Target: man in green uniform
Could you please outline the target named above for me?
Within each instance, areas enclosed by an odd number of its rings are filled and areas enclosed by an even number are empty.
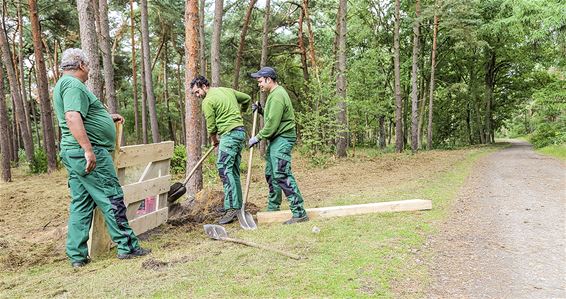
[[[219,224],[226,224],[235,220],[238,212],[242,205],[242,191],[240,179],[240,171],[241,153],[245,140],[245,132],[241,112],[247,111],[251,97],[244,93],[229,88],[219,87],[211,87],[207,79],[202,76],[198,76],[192,80],[190,86],[192,93],[199,98],[205,98],[202,102],[202,108],[206,119],[207,131],[214,146],[219,146],[218,151],[218,157],[216,163],[219,175],[223,183],[224,193],[224,203],[225,215],[220,219]],[[217,136],[221,136],[219,141]]]
[[[98,206],[104,216],[107,228],[112,240],[117,244],[118,258],[125,259],[148,254],[150,250],[141,248],[135,235],[128,223],[123,197],[123,192],[116,175],[111,154],[114,149],[116,132],[114,121],[123,122],[123,117],[117,114],[109,114],[101,102],[87,88],[84,83],[88,78],[89,71],[87,58],[81,49],[68,49],[62,54],[61,67],[64,74],[58,81],[54,89],[54,107],[61,132],[60,157],[68,172],[68,185],[70,189],[71,198],[66,251],[73,267],[82,267],[89,262],[87,243],[92,220],[93,209]]]
[[[288,200],[293,217],[283,223],[287,224],[308,221],[308,217],[304,207],[304,201],[291,170],[291,152],[296,140],[296,133],[294,111],[289,95],[283,87],[278,84],[275,70],[270,67],[263,67],[257,72],[250,75],[257,79],[258,85],[262,91],[269,93],[264,110],[257,104],[252,104],[252,110],[264,115],[264,127],[257,135],[249,139],[249,147],[253,146],[261,140],[268,140],[269,144],[266,153],[266,162],[265,175],[269,188],[267,211],[279,211],[282,198],[281,191],[283,191]]]

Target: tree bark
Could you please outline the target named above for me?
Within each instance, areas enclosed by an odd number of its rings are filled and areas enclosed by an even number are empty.
[[[270,6],[270,0],[265,0],[265,9],[263,25],[262,40],[262,46],[260,62],[260,67],[263,67],[267,65],[268,53],[269,38]],[[267,144],[266,140],[261,140],[259,149],[261,157],[264,157],[266,152]],[[267,93],[265,92],[260,92],[260,103],[264,108],[266,103]],[[258,130],[262,130],[260,129],[263,128],[264,122],[263,118],[259,118],[259,123]]]
[[[142,130],[142,143],[147,144],[148,143],[147,118],[147,93],[145,75],[146,74],[145,63],[142,62],[141,72],[142,102],[141,112]],[[144,59],[146,50],[145,45],[142,41],[141,48],[141,54],[142,60]]]
[[[337,41],[338,45],[337,58],[337,81],[336,85],[337,91],[337,96],[340,98],[337,105],[338,109],[337,118],[339,129],[337,140],[336,153],[337,157],[346,157],[346,150],[348,143],[347,136],[348,127],[347,120],[346,93],[346,42],[347,26],[346,22],[347,8],[347,0],[339,0],[338,18],[340,23]]]
[[[36,0],[28,0],[34,48],[36,72],[37,76],[38,92],[40,103],[41,118],[43,130],[43,140],[48,162],[48,173],[57,170],[57,164],[55,138],[53,123],[53,115],[49,96],[48,85],[47,72],[44,60],[41,38],[41,33]]]
[[[21,132],[27,159],[31,162],[34,156],[34,146],[31,134],[28,130],[27,119],[26,119],[20,90],[13,64],[11,51],[7,39],[4,26],[2,22],[0,22],[0,45],[2,52],[1,56],[6,70],[9,82],[11,94],[13,100],[15,113],[14,117],[17,121]]]
[[[394,38],[394,60],[395,92],[395,122],[396,152],[401,153],[404,147],[403,139],[402,108],[402,102],[400,80],[400,54],[399,45],[400,11],[400,0],[395,0],[395,15]]]
[[[204,22],[205,14],[205,10],[206,0],[200,0],[199,9],[199,58],[200,74],[206,77],[207,69],[206,55],[205,42],[205,26]],[[201,139],[203,148],[208,146],[209,140],[206,136],[207,136],[207,131],[206,120],[203,114],[201,120],[201,133],[203,137]],[[185,131],[183,128],[183,139],[184,141]],[[183,124],[184,127],[184,121]]]
[[[384,149],[386,145],[386,132],[385,121],[385,117],[386,116],[383,115],[379,116],[379,147],[382,149]]]
[[[186,138],[187,162],[187,171],[191,169],[195,166],[202,154],[201,147],[201,132],[200,128],[201,112],[200,102],[191,92],[190,87],[190,83],[194,77],[198,74],[199,37],[198,31],[199,17],[198,0],[187,0],[185,13],[185,92],[187,133]],[[202,167],[199,167],[187,184],[187,189],[189,196],[193,196],[202,189],[203,182],[202,173]]]
[[[223,0],[215,0],[215,5],[213,27],[213,31],[211,45],[211,86],[214,87],[220,86],[220,41],[222,29],[223,7]]]
[[[162,142],[159,131],[155,97],[153,89],[151,66],[149,35],[148,20],[148,11],[147,0],[141,0],[141,16],[142,42],[144,46],[143,59],[143,63],[145,71],[145,77],[144,77],[147,101],[147,106],[149,111],[151,132],[152,132],[152,139],[154,143]]]
[[[180,61],[177,65],[177,82],[179,82],[179,84],[177,84],[178,90],[178,96],[179,94],[177,105],[178,103],[178,108],[181,114],[181,120],[182,118],[181,125],[182,131],[180,143],[182,144],[186,144],[186,132],[185,111],[185,107],[183,103],[182,92],[182,88],[181,90],[182,85],[181,82],[183,82],[181,78],[181,66],[183,61],[183,57],[180,57]],[[207,130],[206,132],[206,127],[204,127],[204,134],[202,138],[203,139],[208,139],[206,138]]]
[[[0,150],[2,161],[1,160],[2,168],[2,182],[11,182],[11,170],[10,166],[11,154],[11,143],[9,133],[9,122],[6,101],[5,103],[4,80],[4,76],[3,69],[0,65]]]
[[[304,44],[303,33],[303,23],[305,14],[305,10],[301,6],[301,10],[299,15],[298,24],[298,45],[300,53],[301,62],[303,74],[304,82],[305,86],[307,86],[307,83],[310,79],[308,70],[307,59],[307,52]]]
[[[416,14],[414,23],[413,28],[413,50],[412,65],[411,82],[412,86],[411,99],[411,109],[412,113],[411,126],[411,142],[412,152],[415,153],[418,151],[418,117],[419,119],[418,102],[419,97],[418,90],[418,68],[420,45],[419,46],[420,36],[420,0],[416,0],[415,9]]]
[[[236,60],[234,70],[234,74],[233,89],[239,89],[239,78],[241,62],[243,52],[245,44],[245,39],[249,25],[250,19],[255,5],[257,0],[250,0],[250,3],[246,13],[242,27],[242,30],[240,36],[240,40],[236,56]]]
[[[164,100],[166,105],[167,117],[168,127],[170,134],[171,140],[176,144],[177,144],[174,127],[172,122],[170,109],[169,104],[169,92],[168,69],[168,46],[166,41],[164,46],[163,61],[163,73],[164,95]]]
[[[28,108],[28,97],[25,85],[24,67],[23,54],[23,46],[24,48],[23,37],[24,33],[23,28],[23,22],[21,6],[21,2],[18,2],[18,30],[19,34],[18,35],[18,42],[19,46],[18,47],[19,77],[20,87],[21,85],[22,100],[24,104],[24,110],[26,117],[29,131],[31,136],[33,134],[32,129],[32,124],[30,116],[30,112]],[[33,135],[32,139],[33,142]]]
[[[102,86],[104,86],[101,77],[101,70],[99,60],[99,51],[96,31],[92,29],[97,27],[95,23],[95,12],[92,0],[77,0],[77,5],[80,29],[81,49],[84,51],[89,63],[89,78],[86,82],[87,86],[94,95],[99,99],[104,102]]]
[[[100,49],[102,53],[104,74],[104,83],[106,100],[110,113],[118,113],[119,109],[116,100],[116,96],[114,82],[114,75],[113,62],[109,29],[108,12],[108,4],[107,0],[98,0],[99,6],[99,10],[98,10],[100,25],[99,41]]]
[[[137,89],[138,85],[137,78],[137,63],[135,41],[135,23],[134,4],[134,0],[130,0],[130,32],[131,36],[132,56],[132,69],[133,87],[132,85],[133,93],[133,98],[134,120],[134,128],[136,139],[138,143],[140,142],[139,115],[139,105]]]
[[[437,37],[439,22],[439,18],[437,14],[435,14],[434,18],[433,41],[431,59],[431,70],[430,83],[429,106],[428,126],[427,131],[427,149],[430,150],[433,148],[432,138],[433,136],[433,130],[432,126],[433,122],[433,104],[435,85],[435,79],[436,59],[437,41]]]
[[[311,24],[309,12],[309,1],[307,0],[303,0],[304,18],[307,24],[307,27],[309,39],[309,57],[311,65],[311,67],[314,71],[315,75],[315,77],[318,81],[318,66],[316,60],[315,50],[314,45],[314,35]]]
[[[493,143],[492,120],[492,108],[493,92],[495,83],[496,55],[495,50],[489,50],[488,59],[486,66],[485,85],[486,89],[485,98],[486,106],[485,121],[485,133],[486,135],[485,139],[486,143]]]

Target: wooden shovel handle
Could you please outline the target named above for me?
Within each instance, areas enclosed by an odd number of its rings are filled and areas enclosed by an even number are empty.
[[[193,168],[186,178],[183,183],[183,185],[186,185],[189,180],[194,173],[202,163],[208,156],[211,153],[215,147],[216,146],[211,146],[211,147],[201,158]]]
[[[224,238],[219,238],[222,240],[241,244],[266,250],[278,253],[280,254],[296,260],[300,260],[301,256],[276,249],[272,248],[252,242],[239,239],[232,238],[226,237],[222,237]]]
[[[253,146],[248,150],[250,150],[249,154],[248,165],[246,181],[244,197],[243,198],[241,210],[245,210],[245,204],[247,200],[249,194],[249,190],[251,179],[252,164],[253,156],[253,151],[254,147]],[[256,129],[257,120],[258,114],[258,110],[254,111],[253,122],[252,128],[251,137],[254,137]]]

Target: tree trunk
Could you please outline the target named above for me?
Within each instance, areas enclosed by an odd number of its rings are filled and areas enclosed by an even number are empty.
[[[145,77],[144,77],[147,101],[147,106],[149,111],[151,131],[152,133],[152,139],[155,144],[161,141],[161,139],[158,126],[158,122],[156,106],[156,102],[153,89],[151,66],[149,35],[148,22],[148,11],[147,0],[141,0],[141,20],[142,38],[142,42],[144,46],[143,59],[143,63],[145,71]]]
[[[304,44],[303,33],[303,23],[305,12],[304,8],[301,7],[301,9],[298,22],[298,45],[300,53],[301,62],[303,74],[304,81],[304,85],[307,86],[307,82],[310,80],[308,71],[307,58],[307,52]]]
[[[11,143],[9,133],[9,123],[7,107],[5,100],[4,83],[4,75],[2,67],[0,67],[0,150],[2,161],[1,160],[2,168],[2,182],[11,182],[11,170],[10,166],[11,154]]]
[[[188,128],[200,128],[201,113],[200,102],[191,92],[190,87],[190,83],[194,77],[198,75],[198,66],[197,64],[199,55],[198,51],[199,47],[199,36],[198,31],[199,17],[198,0],[187,0],[186,4],[185,17],[185,85],[186,121]],[[197,129],[188,129],[186,137],[187,163],[187,171],[191,169],[195,166],[202,154],[201,147],[201,130]],[[193,196],[202,189],[203,182],[202,171],[202,167],[199,167],[187,184],[187,189],[189,196]]]
[[[419,118],[418,109],[418,101],[419,97],[418,90],[418,66],[420,46],[419,44],[420,38],[420,18],[420,0],[416,0],[415,9],[416,14],[414,23],[413,28],[413,50],[412,65],[411,82],[412,86],[411,99],[411,109],[412,113],[411,126],[411,142],[412,152],[415,153],[418,151],[418,116]]]
[[[41,30],[38,15],[37,4],[37,0],[28,0],[34,48],[36,72],[37,74],[38,93],[40,101],[41,118],[43,130],[43,140],[48,162],[48,173],[57,170],[57,164],[55,138],[53,125],[52,110],[49,97],[47,72],[44,60],[41,38],[40,34]]]
[[[263,25],[262,42],[262,48],[260,62],[260,67],[263,67],[267,65],[268,53],[269,36],[270,6],[270,0],[265,0],[265,9]],[[267,143],[265,140],[261,140],[259,149],[261,157],[264,157],[266,151]],[[264,108],[266,103],[267,93],[265,92],[260,92],[260,103]],[[264,122],[263,118],[259,118],[259,122],[258,131],[263,128]]]
[[[109,29],[108,16],[108,5],[107,0],[98,0],[99,4],[99,8],[98,12],[99,16],[100,26],[99,42],[103,60],[104,78],[104,83],[106,100],[110,113],[118,113],[119,109],[116,100],[116,96],[114,84],[114,75],[113,62]]]
[[[439,18],[437,14],[435,14],[434,19],[433,39],[431,59],[431,69],[430,84],[429,105],[429,109],[427,133],[427,149],[430,150],[433,148],[432,138],[433,136],[433,130],[432,126],[433,122],[433,104],[435,85],[435,79],[436,59],[437,41],[437,37],[439,22]]]
[[[400,54],[399,45],[400,11],[400,0],[395,0],[395,14],[394,37],[394,60],[395,92],[395,120],[396,152],[401,153],[404,147],[403,141],[402,112],[402,102],[400,80]]]
[[[34,156],[34,147],[31,133],[26,129],[28,128],[27,121],[24,110],[24,104],[22,101],[21,94],[14,67],[12,60],[12,56],[5,32],[6,32],[4,26],[0,21],[0,45],[2,52],[2,58],[9,82],[12,97],[14,104],[14,111],[15,109],[14,117],[19,125],[23,141],[27,159],[31,162]]]
[[[99,51],[96,31],[92,28],[96,28],[95,19],[95,12],[92,0],[77,0],[77,5],[80,29],[81,49],[84,51],[89,63],[89,78],[86,83],[88,87],[98,99],[104,102],[103,93],[103,83],[100,75],[101,71],[99,60]]]
[[[337,140],[336,153],[337,157],[346,157],[346,150],[348,143],[348,134],[346,98],[346,42],[347,26],[346,22],[347,8],[347,0],[340,0],[339,3],[338,15],[337,15],[340,24],[337,39],[338,46],[337,57],[337,81],[336,85],[337,91],[337,96],[340,98],[337,105],[338,106],[337,121],[339,128]]]
[[[181,82],[183,82],[181,79],[181,67],[183,59],[183,57],[180,57],[180,61],[177,65],[177,82],[179,82],[179,84],[177,84],[178,90],[178,108],[181,114],[182,133],[180,143],[182,144],[186,144],[186,132],[185,111],[185,106],[183,105],[182,90],[181,88],[182,86]],[[207,139],[206,136],[207,132],[206,131],[206,126],[204,129],[204,134],[202,138],[203,139]]]
[[[213,31],[211,43],[211,86],[216,87],[220,86],[220,41],[222,29],[223,7],[223,0],[215,0],[215,5],[213,27]]]
[[[171,114],[169,105],[169,101],[168,66],[168,46],[166,41],[164,48],[163,59],[163,77],[164,91],[164,98],[166,106],[167,116],[168,127],[170,134],[171,140],[176,144],[177,144],[174,127],[173,128],[173,123],[171,118]]]
[[[137,80],[137,63],[135,41],[135,23],[134,4],[134,0],[130,0],[130,32],[131,36],[132,56],[132,69],[133,87],[132,85],[133,93],[133,98],[134,120],[134,128],[136,139],[139,144],[140,141],[139,117],[138,96],[137,89],[138,85]]]
[[[147,118],[147,93],[145,76],[146,72],[146,65],[142,61],[141,74],[142,96],[141,118],[142,124],[142,141],[145,145],[148,143]],[[142,60],[144,59],[146,50],[145,45],[142,41],[141,50],[141,54]]]
[[[32,131],[32,124],[30,116],[30,112],[28,108],[28,97],[27,92],[25,86],[24,65],[23,56],[23,46],[24,48],[23,37],[24,33],[23,28],[23,22],[21,6],[21,2],[18,2],[18,33],[19,31],[18,38],[18,42],[19,46],[18,47],[19,77],[19,81],[21,89],[22,96],[22,100],[24,104],[24,111],[26,116],[29,134],[33,135]],[[32,137],[33,142],[33,136]]]
[[[383,115],[379,116],[379,147],[382,149],[384,149],[386,145],[386,134],[385,121],[385,117],[386,116]]]
[[[307,24],[308,35],[309,37],[309,57],[312,69],[313,69],[315,74],[315,79],[316,77],[318,81],[318,67],[317,65],[314,44],[314,35],[311,24],[309,12],[309,5],[308,0],[303,0],[304,18]]]
[[[493,143],[492,120],[492,110],[493,93],[495,82],[496,56],[496,52],[493,50],[489,50],[488,63],[487,61],[486,67],[485,84],[486,90],[485,99],[486,105],[485,122],[485,131],[486,137],[485,139],[486,143]]]
[[[236,56],[236,60],[234,70],[234,74],[233,89],[239,89],[239,78],[241,62],[243,52],[245,44],[245,39],[249,25],[250,20],[252,12],[257,0],[250,0],[250,3],[245,15],[244,22],[242,26],[242,30],[240,36],[240,40],[238,50]]]

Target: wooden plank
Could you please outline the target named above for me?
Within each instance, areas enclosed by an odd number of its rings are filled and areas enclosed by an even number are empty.
[[[158,143],[135,145],[122,147],[117,157],[117,168],[122,168],[142,164],[146,164],[153,161],[157,161],[169,159],[172,157],[174,144],[172,141]]]
[[[166,222],[168,215],[168,208],[164,208],[154,212],[144,215],[129,222],[130,226],[137,235],[141,234],[162,224]]]
[[[98,207],[93,211],[93,218],[91,228],[89,234],[89,239],[87,243],[87,246],[89,250],[89,256],[94,257],[99,256],[109,251],[112,245],[111,239],[107,231],[103,214]]]
[[[340,206],[327,207],[306,209],[308,216],[311,219],[348,216],[374,213],[407,211],[428,210],[432,209],[432,200],[412,199],[414,200],[408,200],[385,202],[374,203],[354,205]],[[258,223],[265,223],[282,222],[291,218],[292,216],[291,211],[280,211],[276,212],[261,212],[257,213],[257,219]]]
[[[168,192],[170,185],[170,175],[166,175],[168,176],[164,176],[148,180],[130,184],[122,187],[124,194],[124,201],[127,206],[132,203],[137,202],[144,199],[149,196],[156,196],[160,194]]]

